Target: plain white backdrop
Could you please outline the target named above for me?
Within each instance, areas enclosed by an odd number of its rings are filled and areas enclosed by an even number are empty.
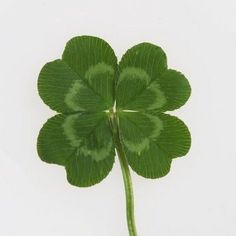
[[[187,156],[174,161],[170,173],[164,178],[157,180],[147,180],[132,173],[135,195],[136,218],[139,236],[236,236],[236,135],[235,121],[236,85],[235,71],[236,45],[236,0],[200,0],[196,1],[184,0],[175,1],[167,0],[121,0],[117,1],[105,0],[94,1],[70,0],[66,1],[54,0],[0,0],[0,105],[1,109],[0,122],[0,236],[66,236],[70,235],[89,236],[127,236],[123,183],[118,161],[109,175],[104,181],[94,187],[82,189],[71,186],[66,181],[64,168],[44,163],[37,157],[36,142],[38,132],[44,122],[55,113],[43,104],[37,93],[37,77],[42,66],[47,62],[60,57],[66,43],[71,37],[79,35],[94,35],[106,39],[114,49],[119,59],[128,48],[140,42],[147,41],[161,46],[167,52],[169,67],[182,71],[190,81],[192,88],[192,96],[187,104],[174,113],[186,122],[192,133],[192,147]]]

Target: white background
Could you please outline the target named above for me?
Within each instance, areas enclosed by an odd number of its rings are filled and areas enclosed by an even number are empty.
[[[236,0],[201,0],[195,1],[185,0],[173,1],[167,0],[139,1],[121,0],[117,1],[53,0],[0,0],[0,105],[1,109],[0,122],[0,236],[67,236],[71,235],[88,236],[127,236],[124,191],[118,160],[109,176],[101,183],[93,187],[83,189],[70,186],[66,181],[64,168],[44,163],[38,158],[36,150],[36,138],[43,123],[54,114],[40,99],[37,93],[37,76],[42,66],[47,62],[60,57],[66,42],[73,36],[86,34],[99,36],[108,41],[120,58],[128,48],[140,42],[147,41],[160,45],[167,53],[169,66],[183,72],[189,80],[193,90],[191,98],[187,104],[175,113],[188,124],[192,134],[192,148],[187,156],[174,161],[170,174],[159,180],[147,180],[132,173],[135,191],[136,218],[139,236],[236,236],[236,178],[235,119],[236,86],[235,69],[236,47]]]

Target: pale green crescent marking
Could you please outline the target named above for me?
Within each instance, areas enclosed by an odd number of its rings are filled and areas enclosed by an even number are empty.
[[[149,91],[153,91],[155,95],[155,102],[154,102],[147,107],[147,109],[152,110],[150,109],[155,109],[160,108],[164,106],[165,103],[166,105],[167,100],[164,93],[161,89],[160,85],[158,83],[154,82],[155,83],[152,83],[148,89]]]
[[[89,156],[93,158],[94,160],[99,161],[104,159],[108,157],[110,153],[109,149],[110,150],[112,150],[112,142],[111,140],[106,144],[107,145],[103,147],[96,150],[92,150],[87,148],[83,145],[79,148],[80,152],[85,156]]]
[[[102,62],[90,67],[89,68],[85,74],[85,79],[88,83],[99,96],[102,97],[107,106],[107,109],[111,107],[114,101],[114,93],[113,95],[114,87],[114,79],[115,71],[113,67],[103,62]]]
[[[151,82],[151,78],[147,72],[144,69],[136,67],[126,67],[121,73],[118,82],[118,86],[120,85],[122,87],[118,87],[118,91],[119,95],[121,95],[121,107],[125,105],[125,109],[137,110],[141,109],[142,110],[147,110],[158,109],[162,107],[166,104],[167,100],[165,96],[165,93],[161,90],[161,86],[155,81]],[[125,101],[124,105],[122,103]],[[119,91],[122,90],[123,92]]]
[[[150,142],[151,142],[157,139],[163,129],[163,121],[159,118],[158,117],[146,114],[145,114],[149,119],[150,122],[153,123],[153,129],[151,134],[147,137],[145,137],[137,143],[135,143],[129,140],[125,139],[125,137],[123,137],[125,146],[129,149],[129,151],[136,153],[138,153],[138,155],[141,155],[141,152],[145,150],[149,149]],[[141,126],[140,129],[142,129]]]
[[[147,138],[145,138],[137,144],[138,143],[133,143],[132,141],[128,141],[128,140],[124,138],[124,142],[126,146],[129,150],[130,151],[136,153],[138,153],[140,155],[142,151],[149,148],[149,139]]]
[[[146,114],[146,117],[147,115],[152,123],[153,121],[154,127],[153,131],[151,135],[152,136],[150,136],[152,140],[156,140],[156,139],[160,134],[164,127],[163,124],[163,122],[159,117],[151,115]]]
[[[88,149],[85,141],[86,137],[79,137],[74,128],[74,123],[78,118],[78,114],[67,116],[62,126],[66,137],[68,138],[72,147],[78,148],[78,151],[82,153],[84,156],[88,156],[95,160],[95,161],[99,161],[104,159],[109,156],[110,152],[111,149],[112,151],[112,144],[113,146],[112,140],[110,140],[102,147],[98,147],[100,148],[96,150]]]
[[[78,97],[80,92],[82,89],[86,89],[86,87],[82,84],[80,80],[76,80],[72,85],[65,97],[65,104],[70,108],[75,111],[81,111],[86,110],[78,105],[77,97]]]
[[[66,95],[64,100],[66,105],[71,109],[75,111],[85,111],[86,109],[85,107],[81,107],[80,101],[80,97],[81,97],[81,101],[85,101],[84,100],[86,89],[89,94],[93,91],[96,96],[101,97],[106,100],[112,90],[112,81],[114,77],[114,70],[111,66],[102,62],[90,67],[89,68],[85,75],[84,81],[82,80],[76,80],[69,89]],[[89,102],[88,96],[87,98],[87,102]],[[86,81],[87,81],[88,86],[87,84],[86,86]],[[105,98],[103,97],[106,96]]]
[[[89,68],[85,74],[85,79],[89,81],[90,85],[93,81],[91,81],[95,78],[96,78],[97,75],[106,73],[112,76],[108,77],[108,78],[113,79],[114,71],[113,67],[103,62],[102,62],[100,63],[99,63],[93,66],[90,66]]]
[[[135,79],[140,79],[140,81],[145,81],[146,85],[147,84],[149,83],[151,79],[149,75],[146,72],[146,71],[140,68],[134,67],[128,67],[124,69],[123,69],[119,77],[118,84],[123,80],[130,79],[130,80]]]
[[[74,114],[74,115],[67,116],[65,119],[64,123],[62,125],[65,135],[70,141],[71,146],[79,148],[77,147],[79,147],[81,143],[81,139],[78,139],[78,135],[77,135],[73,126],[74,122],[78,119],[78,114]]]

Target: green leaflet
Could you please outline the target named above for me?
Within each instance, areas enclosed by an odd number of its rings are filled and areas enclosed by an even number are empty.
[[[190,86],[184,75],[177,71],[169,69],[167,69],[166,58],[165,54],[161,48],[148,43],[143,43],[135,46],[128,50],[123,57],[119,65],[119,73],[116,96],[117,102],[117,108],[123,110],[135,110],[140,111],[155,110],[164,111],[173,110],[178,108],[185,104],[189,97],[191,92]]]
[[[169,171],[171,163],[171,159],[177,157],[185,155],[189,150],[191,143],[191,138],[188,129],[184,123],[176,117],[164,114],[159,114],[154,116],[149,114],[143,114],[130,113],[123,115],[123,114],[119,116],[120,129],[122,141],[128,161],[134,171],[146,178],[158,178],[166,175]]]
[[[40,132],[37,145],[39,155],[43,161],[50,163],[59,164],[66,167],[68,179],[71,184],[83,187],[92,185],[97,183],[107,176],[113,166],[115,154],[107,117],[105,113],[93,114],[85,114],[81,113],[73,115],[57,115],[48,120],[43,127]]]
[[[42,100],[54,110],[63,113],[69,113],[81,111],[101,111],[106,110],[113,106],[114,100],[114,92],[115,76],[117,68],[116,61],[117,59],[109,45],[102,40],[94,37],[82,36],[84,37],[76,37],[69,41],[64,51],[62,60],[60,59],[47,63],[41,70],[38,81],[38,89]]]
[[[142,43],[133,47],[126,52],[118,65],[116,56],[108,43],[101,39],[89,36],[80,36],[72,39],[68,42],[63,53],[62,58],[48,63],[41,70],[38,81],[39,94],[44,102],[54,110],[62,114],[49,119],[41,130],[38,139],[38,153],[41,159],[49,163],[53,163],[65,166],[68,180],[72,184],[78,186],[89,186],[97,183],[107,176],[113,165],[115,152],[109,118],[114,116],[118,119],[120,136],[127,160],[134,171],[147,178],[160,178],[169,172],[171,164],[173,158],[186,155],[191,145],[191,137],[188,129],[182,121],[175,117],[161,113],[179,108],[188,100],[191,92],[190,86],[184,75],[177,71],[168,69],[166,55],[160,47],[149,43]]]

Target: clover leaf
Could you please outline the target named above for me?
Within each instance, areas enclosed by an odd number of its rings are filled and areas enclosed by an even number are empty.
[[[38,81],[39,94],[43,101],[52,109],[59,113],[47,121],[40,131],[37,146],[39,156],[43,161],[65,166],[68,181],[73,185],[81,187],[87,187],[98,183],[104,179],[111,170],[114,162],[116,149],[123,174],[127,200],[127,216],[129,232],[133,236],[137,235],[134,221],[132,185],[128,165],[138,174],[147,178],[158,178],[164,176],[169,172],[172,160],[177,157],[186,155],[190,147],[191,141],[189,130],[181,120],[163,112],[175,110],[185,104],[191,94],[191,88],[185,76],[176,70],[168,69],[166,55],[160,47],[149,43],[142,43],[133,47],[126,52],[118,64],[114,51],[107,42],[99,38],[90,36],[79,36],[72,39],[68,42],[61,58],[46,64],[41,70]]]

